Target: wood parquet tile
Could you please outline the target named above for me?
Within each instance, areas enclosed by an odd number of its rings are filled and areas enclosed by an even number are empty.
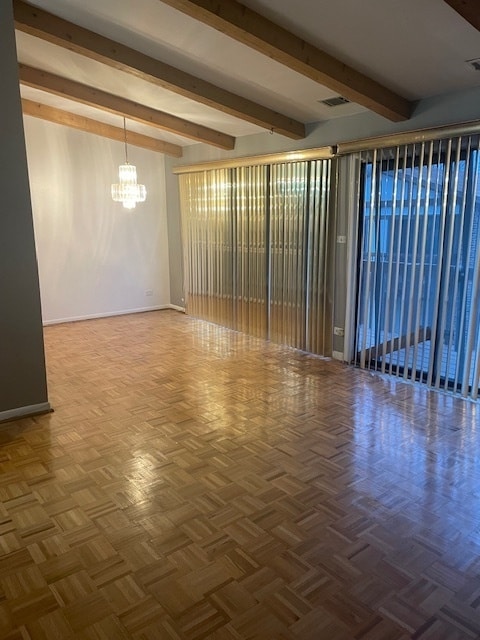
[[[480,640],[480,426],[478,405],[420,389],[252,338],[170,311],[150,313],[47,327],[45,332],[49,390],[55,413],[0,425],[0,638],[4,640],[203,640]]]

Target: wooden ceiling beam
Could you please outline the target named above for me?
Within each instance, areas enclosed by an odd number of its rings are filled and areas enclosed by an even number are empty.
[[[166,4],[207,25],[216,29],[230,37],[351,100],[393,121],[407,120],[411,115],[414,106],[410,102],[374,80],[307,42],[280,26],[235,0],[160,0]]]
[[[305,138],[305,124],[219,87],[112,40],[69,22],[20,0],[13,0],[14,11],[15,25],[18,30],[37,37],[137,77],[180,95],[256,125],[276,132],[293,139]]]
[[[450,6],[475,28],[480,32],[480,6],[477,0],[444,0]]]
[[[125,138],[125,134],[124,129],[114,126],[83,116],[27,99],[22,99],[22,109],[24,114],[86,132],[117,141],[124,142]],[[128,144],[175,157],[182,157],[182,147],[171,143],[128,130],[127,133],[127,140]]]
[[[127,117],[131,119],[172,133],[226,150],[234,149],[235,138],[225,134],[154,109],[100,90],[48,72],[21,64],[19,64],[19,76],[21,84],[61,96],[96,108]]]

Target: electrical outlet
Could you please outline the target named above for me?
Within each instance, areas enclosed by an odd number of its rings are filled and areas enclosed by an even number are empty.
[[[337,238],[337,244],[346,244],[347,240],[347,237],[344,235],[338,235]]]
[[[340,336],[343,337],[344,335],[344,328],[338,327],[334,327],[334,335]]]

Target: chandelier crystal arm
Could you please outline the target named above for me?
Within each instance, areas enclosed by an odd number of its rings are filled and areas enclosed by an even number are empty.
[[[111,194],[114,201],[122,202],[125,209],[135,209],[137,202],[142,202],[146,200],[146,190],[145,186],[141,184],[137,184],[137,180],[136,167],[128,162],[127,130],[126,129],[126,117],[123,117],[124,129],[125,164],[119,166],[119,182],[111,185]]]

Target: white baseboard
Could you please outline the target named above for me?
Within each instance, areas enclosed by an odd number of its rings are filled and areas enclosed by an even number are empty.
[[[344,361],[344,352],[334,351],[332,353],[332,358],[336,360]]]
[[[166,304],[162,305],[141,308],[113,311],[103,313],[80,316],[76,316],[51,320],[43,321],[43,326],[72,322],[95,319],[125,315],[144,312],[174,308],[171,304]]]
[[[52,411],[50,403],[46,402],[33,405],[25,406],[1,412],[0,413],[0,422],[4,422],[41,414],[48,413]]]
[[[177,306],[179,305],[170,304],[169,307],[171,309],[181,312],[185,313],[185,307]]]

